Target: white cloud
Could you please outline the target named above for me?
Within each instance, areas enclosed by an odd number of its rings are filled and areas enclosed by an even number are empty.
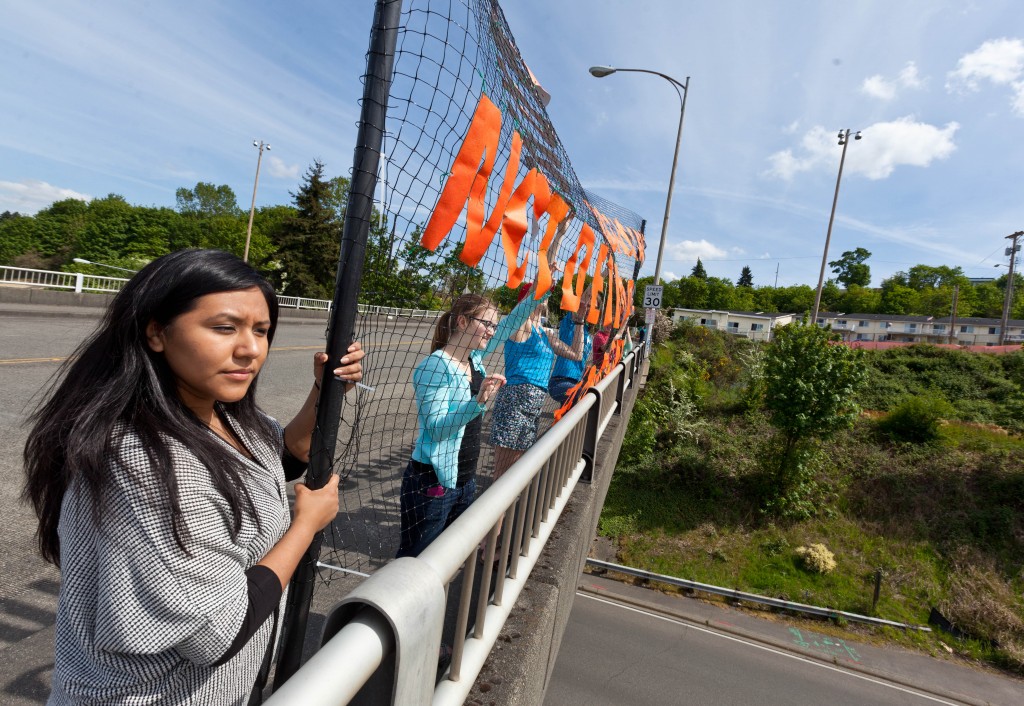
[[[894,99],[901,88],[914,89],[923,88],[924,82],[919,78],[915,62],[909,62],[894,79],[888,79],[880,75],[875,75],[865,79],[861,87],[861,92],[869,96],[886,101]]]
[[[70,189],[58,187],[39,180],[24,179],[18,182],[0,181],[0,212],[7,211],[16,212],[26,215],[33,214],[57,201],[68,199],[76,199],[88,201],[93,197]]]
[[[956,148],[953,137],[960,124],[952,121],[942,128],[917,121],[910,115],[893,121],[877,123],[862,129],[863,139],[848,151],[845,172],[860,174],[874,180],[887,178],[900,165],[924,167],[929,166],[934,160],[947,158]],[[803,137],[796,155],[791,148],[769,155],[770,168],[765,174],[789,181],[798,173],[824,168],[833,170],[837,167],[838,148],[835,132],[816,125]]]
[[[1001,38],[987,41],[976,50],[960,58],[956,69],[948,74],[947,89],[951,92],[977,91],[980,87],[980,82],[987,81],[1000,86],[1005,85],[1010,86],[1014,93],[1011,103],[1015,113],[1024,117],[1024,40],[1018,39]]]
[[[704,239],[698,241],[685,240],[668,244],[666,250],[670,260],[689,260],[695,262],[697,258],[706,259],[719,259],[723,258],[727,255],[726,251],[721,249]]]
[[[293,179],[298,178],[300,172],[300,168],[298,164],[292,165],[288,165],[282,160],[275,156],[270,156],[269,161],[269,171],[272,176],[282,178],[288,178]]]

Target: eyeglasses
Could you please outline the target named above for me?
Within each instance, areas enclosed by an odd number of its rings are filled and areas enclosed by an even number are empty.
[[[498,324],[489,320],[479,318],[475,317],[466,317],[479,323],[484,326],[486,330],[493,332],[497,329]]]

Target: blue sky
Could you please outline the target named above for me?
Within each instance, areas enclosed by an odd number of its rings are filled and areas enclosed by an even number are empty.
[[[704,1],[506,0],[504,10],[526,61],[552,98],[548,111],[584,186],[648,218],[649,259],[643,273],[652,275],[680,110],[673,88],[656,76],[622,73],[596,80],[586,70],[595,64],[660,71],[691,84],[663,271],[665,278],[688,274],[699,255],[710,274],[734,279],[749,264],[758,283],[816,284],[841,151],[834,134],[845,127],[863,132],[847,153],[829,259],[860,246],[870,250],[873,283],[916,264],[961,266],[969,276],[997,275],[1007,234],[1024,228],[1024,14],[1015,0]],[[202,181],[231,185],[244,209],[250,201],[257,154],[253,138],[272,144],[262,164],[257,204],[287,203],[308,164],[320,157],[331,174],[347,174],[351,160],[372,3],[352,0],[145,3],[109,0],[99,3],[44,0],[6,4],[0,62],[0,209],[33,213],[58,198],[121,194],[132,203],[173,207],[175,189]]]

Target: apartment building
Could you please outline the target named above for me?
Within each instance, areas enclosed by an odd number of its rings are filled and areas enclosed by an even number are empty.
[[[832,330],[842,335],[845,341],[887,341],[911,343],[951,343],[960,345],[987,346],[999,345],[1001,319],[970,317],[957,317],[954,321],[949,317],[936,317],[822,312],[817,319],[818,326],[831,325]],[[1005,343],[1010,344],[1024,342],[1024,320],[1009,320]]]
[[[791,323],[799,318],[797,314],[768,314],[760,312],[685,309],[676,308],[667,312],[675,324],[687,319],[698,325],[732,334],[745,336],[753,340],[766,341],[770,340],[772,332],[775,328]]]

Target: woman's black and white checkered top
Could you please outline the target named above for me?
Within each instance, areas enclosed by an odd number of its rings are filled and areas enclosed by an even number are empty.
[[[225,664],[215,666],[231,646],[247,613],[247,571],[277,543],[289,526],[290,518],[282,461],[283,431],[275,420],[276,446],[268,445],[225,414],[235,432],[255,458],[255,462],[235,452],[249,472],[247,486],[261,525],[245,510],[240,533],[232,540],[230,506],[214,488],[209,470],[180,442],[169,440],[179,491],[189,557],[175,542],[164,484],[160,483],[137,436],[122,424],[114,430],[121,438],[119,458],[111,459],[103,516],[96,524],[88,489],[79,480],[73,481],[64,498],[59,524],[62,582],[57,613],[55,667],[50,704],[244,704],[249,696],[272,635],[274,619],[266,620],[247,644]]]

